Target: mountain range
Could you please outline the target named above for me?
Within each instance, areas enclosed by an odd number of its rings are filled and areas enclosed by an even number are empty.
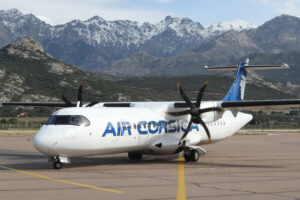
[[[26,101],[55,102],[60,101],[59,92],[62,91],[65,96],[72,101],[76,100],[77,89],[81,81],[84,81],[83,100],[86,102],[95,101],[168,101],[181,100],[176,87],[176,82],[181,82],[184,89],[190,98],[196,98],[197,92],[203,83],[209,79],[210,83],[204,96],[204,99],[215,100],[220,100],[225,94],[233,80],[233,75],[232,77],[216,75],[203,75],[163,77],[146,77],[117,80],[107,80],[107,77],[85,71],[75,66],[67,64],[44,52],[42,45],[30,37],[23,37],[13,43],[6,46],[0,50],[0,102],[15,101]],[[263,84],[250,82],[247,86],[246,95],[247,99],[293,98],[293,96],[275,87]],[[0,116],[13,116],[25,111],[21,106],[14,109],[0,106]],[[31,116],[33,115],[37,116],[50,114],[53,110],[38,108],[27,108]]]
[[[291,66],[291,70],[260,72],[249,72],[249,78],[250,82],[263,84],[298,95],[300,91],[300,83],[299,79],[300,71],[299,63],[300,53],[300,19],[292,16],[282,15],[272,19],[259,26],[239,20],[235,20],[231,22],[221,22],[205,28],[199,23],[186,18],[181,18],[168,16],[157,24],[143,23],[127,20],[107,21],[97,15],[85,21],[75,20],[65,24],[52,26],[39,19],[31,14],[22,14],[18,9],[0,10],[0,48],[5,46],[24,36],[29,36],[41,43],[45,52],[57,59],[79,67],[84,70],[121,77],[162,76],[170,76],[206,74],[202,66],[206,65],[211,66],[216,65],[220,66],[237,64],[250,57],[250,64],[280,64],[284,62]]]
[[[159,57],[172,57],[192,50],[197,48],[202,44],[212,40],[216,38],[224,33],[232,31],[239,32],[255,28],[258,26],[239,20],[235,20],[231,22],[222,22],[212,25],[205,29],[199,22],[195,22],[187,18],[181,18],[168,16],[158,24],[142,23],[127,20],[107,21],[97,15],[85,21],[75,20],[65,24],[53,26],[47,24],[31,14],[22,14],[18,9],[0,10],[0,48],[24,36],[29,36],[40,42],[46,51],[55,57],[68,63],[77,65],[85,69],[100,71],[105,67],[109,67],[113,61],[125,58],[135,53],[144,52],[152,56]]]

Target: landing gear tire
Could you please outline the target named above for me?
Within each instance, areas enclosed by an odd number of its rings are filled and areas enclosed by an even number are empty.
[[[60,160],[56,160],[58,161],[54,161],[53,166],[54,169],[61,169],[62,167],[62,162],[61,164]]]
[[[140,153],[128,152],[128,156],[129,160],[136,161],[142,160],[142,158],[143,154]]]
[[[191,160],[191,149],[190,148],[186,148],[184,151],[184,158],[186,162],[190,162]]]
[[[196,149],[194,149],[188,148],[184,150],[184,158],[186,162],[197,162],[200,156],[200,152]]]

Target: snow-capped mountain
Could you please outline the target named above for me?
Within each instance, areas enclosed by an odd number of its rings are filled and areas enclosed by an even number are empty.
[[[202,34],[205,37],[209,37],[221,34],[222,33],[230,31],[236,31],[238,32],[251,29],[255,29],[259,26],[258,25],[241,20],[237,19],[236,19],[232,21],[222,21],[218,23],[213,24],[203,31]]]
[[[62,35],[66,29],[71,29],[78,33],[79,37],[84,40],[89,44],[95,46],[99,45],[108,46],[123,46],[129,48],[132,46],[138,47],[142,45],[146,42],[168,30],[174,32],[176,36],[181,38],[196,37],[202,37],[203,28],[201,24],[193,21],[187,18],[180,18],[168,16],[163,20],[157,24],[143,23],[139,23],[135,21],[122,20],[112,21],[107,21],[97,15],[85,21],[75,20],[65,24],[57,26],[51,27],[51,31],[54,38],[61,37],[61,33]]]
[[[125,46],[129,48],[131,45],[140,46],[146,42],[168,30],[173,31],[177,37],[183,38],[194,37],[207,38],[210,36],[214,36],[231,30],[240,31],[251,28],[255,28],[256,26],[240,20],[235,20],[232,22],[222,22],[213,25],[206,29],[198,22],[195,22],[187,18],[181,18],[168,16],[163,20],[156,24],[144,23],[140,23],[133,21],[125,20],[107,21],[97,15],[85,21],[75,20],[62,25],[52,26],[42,21],[31,14],[27,14],[23,15],[18,9],[11,9],[9,10],[0,10],[0,23],[12,32],[19,36],[23,35],[22,32],[30,32],[30,30],[23,30],[28,26],[39,26],[38,36],[43,37],[51,37],[48,39],[53,39],[61,37],[66,31],[71,29],[72,31],[77,32],[78,36],[90,45],[100,45]]]
[[[222,22],[213,25],[205,29],[199,22],[195,22],[187,18],[181,18],[168,16],[157,24],[143,23],[139,23],[134,21],[124,20],[108,21],[98,16],[95,16],[85,21],[77,20],[61,25],[52,26],[48,24],[31,14],[23,14],[17,9],[5,10],[0,11],[0,48],[24,36],[30,36],[39,41],[44,46],[45,51],[69,63],[92,69],[104,65],[108,65],[113,60],[123,58],[140,51],[143,51],[153,56],[164,57],[168,57],[187,52],[196,48],[203,43],[231,30],[240,31],[256,27],[256,26],[240,20],[236,20],[232,22]]]

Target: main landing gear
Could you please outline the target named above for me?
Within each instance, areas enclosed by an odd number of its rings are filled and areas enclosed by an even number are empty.
[[[205,150],[199,147],[193,148],[195,147],[186,147],[184,150],[184,158],[186,162],[197,162],[200,156],[204,156],[202,155],[206,154],[206,151]]]
[[[129,160],[135,161],[139,161],[143,159],[142,158],[143,154],[139,153],[132,152],[128,152],[128,156]]]

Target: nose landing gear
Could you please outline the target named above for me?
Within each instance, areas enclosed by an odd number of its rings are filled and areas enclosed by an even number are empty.
[[[61,169],[62,165],[62,164],[59,159],[58,160],[53,162],[53,168],[56,169]]]
[[[63,165],[63,163],[70,163],[70,159],[68,157],[60,156],[52,156],[54,157],[49,157],[48,161],[51,162],[53,162],[53,168],[56,169],[61,169]]]

